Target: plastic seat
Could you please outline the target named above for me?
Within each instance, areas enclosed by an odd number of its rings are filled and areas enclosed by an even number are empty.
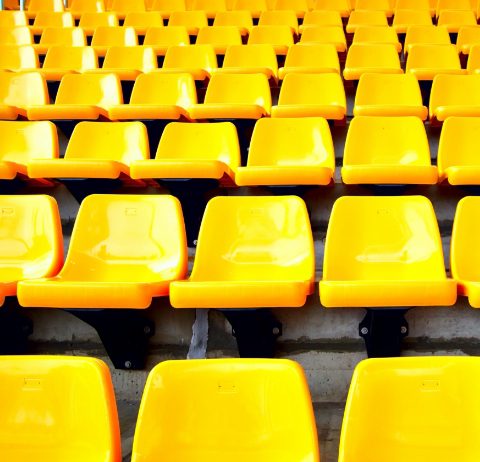
[[[289,73],[305,73],[309,74],[324,73],[340,73],[340,66],[337,52],[334,45],[330,44],[313,44],[309,45],[301,44],[297,44],[292,46],[289,50],[286,58],[284,67],[279,69],[279,78],[282,79]]]
[[[191,119],[258,119],[262,117],[269,116],[271,111],[271,93],[267,77],[263,74],[237,74],[219,73],[213,75],[207,88],[204,103],[192,106],[190,110]]]
[[[186,28],[181,26],[170,26],[168,27],[154,27],[147,30],[144,40],[144,46],[148,46],[154,49],[155,53],[164,57],[169,47],[173,46],[190,45],[190,38]]]
[[[277,106],[272,107],[272,117],[323,117],[327,119],[344,121],[346,114],[346,101],[345,92],[342,80],[339,74],[335,73],[313,74],[303,74],[291,73],[286,75],[281,88]]]
[[[91,195],[83,200],[75,222],[65,263],[57,277],[25,281],[19,289],[18,296],[21,305],[26,307],[79,308],[149,308],[153,298],[167,295],[172,280],[185,278],[187,266],[187,252],[184,223],[179,201],[170,195]],[[126,144],[130,144],[130,149],[136,145],[125,139]]]
[[[392,17],[394,12],[392,7],[392,3],[388,0],[356,0],[355,6],[355,10],[382,11],[388,18]]]
[[[463,26],[477,26],[477,21],[473,11],[445,10],[440,12],[437,23],[439,26],[443,26],[447,27],[448,31],[452,33],[458,33],[459,29]]]
[[[458,32],[456,43],[457,51],[462,53],[465,55],[469,55],[471,47],[474,45],[480,44],[480,27],[476,26],[461,26]]]
[[[354,33],[358,27],[365,26],[388,26],[387,18],[384,12],[379,11],[353,10],[350,15],[346,27],[346,33]]]
[[[225,0],[192,0],[191,7],[190,9],[193,10],[203,11],[206,13],[207,17],[213,19],[218,11],[227,11],[227,5]]]
[[[105,12],[105,5],[104,0],[71,0],[69,11],[75,19],[79,19],[83,14],[88,13],[100,13]]]
[[[69,12],[39,12],[35,17],[33,25],[31,26],[31,30],[33,34],[39,35],[43,32],[45,28],[50,27],[58,28],[67,27],[74,27],[75,25],[73,15]]]
[[[273,46],[277,54],[282,55],[286,55],[290,46],[294,44],[293,34],[291,28],[288,26],[275,26],[272,25],[268,26],[254,26],[251,31],[248,40],[247,44],[269,44]]]
[[[355,97],[354,109],[353,112],[355,116],[414,116],[418,117],[422,120],[426,120],[428,113],[427,107],[423,106],[421,92],[417,79],[411,74],[363,74],[360,78]]]
[[[146,11],[145,2],[144,0],[112,0],[111,6],[110,6],[109,10],[115,12],[120,19],[124,19],[128,13],[137,12],[142,12]]]
[[[0,27],[15,27],[28,26],[28,19],[24,11],[8,11],[2,10],[4,11],[0,11]]]
[[[306,12],[310,10],[309,5],[307,0],[275,0],[273,4],[273,10],[280,11],[288,10],[289,11],[294,11],[298,18],[303,18]]]
[[[134,81],[140,74],[149,72],[157,68],[157,60],[153,48],[143,46],[121,47],[113,46],[108,49],[101,69],[94,69],[93,72],[99,73],[114,73],[122,80],[127,80]]]
[[[320,283],[320,301],[324,307],[381,307],[450,306],[456,302],[456,282],[446,277],[440,234],[432,204],[427,198],[420,196],[356,196],[343,196],[334,203],[327,231],[323,269],[323,278]]]
[[[339,12],[335,11],[323,10],[315,10],[313,11],[309,11],[306,13],[302,24],[299,28],[300,32],[303,32],[306,28],[314,26],[318,27],[323,26],[334,26],[343,27],[342,19]]]
[[[327,121],[322,118],[310,117],[306,118],[288,118],[280,119],[268,118],[257,120],[250,145],[247,166],[238,168],[235,182],[240,186],[275,185],[327,185],[332,182],[335,168],[335,156],[332,138]]]
[[[98,68],[98,61],[94,50],[90,47],[51,46],[48,51],[43,64],[42,68],[37,71],[43,75],[47,81],[60,81],[64,75],[71,73],[81,73]]]
[[[162,16],[160,12],[155,12],[151,11],[149,12],[135,12],[127,13],[123,25],[129,27],[133,27],[138,35],[145,35],[147,31],[150,27],[163,27],[163,20]]]
[[[347,44],[345,35],[342,27],[330,26],[309,26],[304,29],[300,41],[301,44],[331,44],[335,45],[337,52],[345,52],[347,49]]]
[[[174,308],[247,308],[270,307],[299,307],[305,304],[307,296],[312,293],[314,280],[314,259],[312,235],[307,210],[304,202],[296,196],[258,197],[216,197],[209,202],[205,211],[200,229],[193,270],[188,280],[173,282],[170,289],[170,302]]]
[[[33,41],[31,32],[29,27],[23,26],[17,27],[0,27],[0,42],[1,46],[12,46],[31,45]]]
[[[297,17],[294,11],[288,10],[281,10],[277,11],[266,11],[261,13],[258,23],[259,26],[289,26],[294,34],[298,34],[298,22]]]
[[[425,45],[451,45],[450,38],[447,28],[442,26],[410,26],[407,31],[405,39],[404,51],[407,55],[413,46],[418,44]]]
[[[185,0],[153,0],[149,9],[149,10],[154,11],[159,11],[163,18],[168,19],[172,13],[172,12],[177,11],[186,11],[186,4]]]
[[[181,26],[186,27],[187,31],[189,35],[197,35],[200,28],[208,26],[208,20],[205,11],[175,11],[171,13],[168,23],[168,26]]]
[[[253,18],[260,18],[261,13],[268,10],[268,6],[266,0],[235,0],[233,6],[233,10],[238,11],[249,11]]]
[[[315,423],[308,386],[302,368],[294,361],[273,359],[236,359],[165,361],[155,367],[149,374],[143,396],[133,445],[132,462],[140,462],[144,460],[157,460],[161,455],[167,459],[191,462],[204,459],[207,452],[209,461],[218,462],[227,460],[234,462],[248,459],[254,462],[266,462],[304,459],[313,462],[319,462]],[[170,405],[179,392],[183,397],[174,410]],[[189,440],[181,438],[182,429],[190,436]],[[257,444],[258,434],[262,434],[262,445]],[[278,412],[281,407],[285,412]]]
[[[478,154],[478,130],[480,127],[480,118],[476,117],[455,117],[450,117],[443,123],[438,150],[438,168],[440,181],[447,181],[452,185],[480,185],[480,160]],[[473,244],[474,240],[469,243]]]
[[[123,103],[121,87],[119,77],[113,74],[67,74],[61,80],[55,101],[55,104],[35,105],[30,105],[25,108],[26,115],[29,120],[95,120],[102,116],[107,117],[108,113],[108,107]]]
[[[84,32],[80,27],[46,27],[43,32],[39,44],[34,45],[36,51],[40,54],[46,54],[51,46],[69,46],[73,47],[76,46],[83,47],[87,45],[87,44]]]
[[[249,11],[226,11],[224,12],[218,12],[215,17],[213,24],[214,27],[225,26],[233,26],[237,28],[242,36],[248,35],[253,26],[252,16]]]
[[[425,10],[397,10],[394,16],[392,25],[393,29],[398,33],[396,34],[402,33],[403,34],[407,33],[408,29],[413,26],[432,26],[432,20],[430,12]]]
[[[197,36],[196,45],[212,45],[216,54],[224,55],[228,47],[232,45],[242,45],[242,37],[239,30],[236,26],[212,26],[206,27],[200,29]]]
[[[409,10],[411,11],[415,10],[416,11],[428,11],[432,17],[435,13],[436,0],[435,2],[428,0],[396,0],[395,5],[395,14],[397,14],[401,11]],[[432,3],[435,3],[435,4],[432,8]]]
[[[325,10],[336,11],[340,13],[341,17],[346,18],[350,16],[351,9],[351,5],[349,0],[315,0],[314,10]]]
[[[437,168],[431,165],[430,151],[427,137],[423,123],[419,117],[361,117],[354,117],[350,124],[346,140],[343,160],[342,179],[345,184],[436,184],[438,179]]]
[[[131,177],[135,179],[154,178],[175,178],[216,179],[221,180],[224,176],[228,176],[233,184],[235,179],[235,173],[240,164],[240,151],[237,132],[235,126],[229,122],[206,124],[193,124],[174,122],[167,125],[162,135],[154,160],[144,160],[131,163]]]
[[[436,8],[436,12],[437,18],[444,10],[451,11],[469,11],[473,10],[470,0],[437,0]]]
[[[40,12],[46,11],[55,12],[64,12],[64,5],[63,0],[30,0],[28,5],[27,12],[27,17],[33,18]]]
[[[27,45],[22,46],[8,45],[0,45],[0,70],[19,71],[24,71],[33,70],[39,67],[39,62],[33,46]]]
[[[49,100],[46,82],[38,72],[22,73],[0,72],[0,119],[5,120],[16,120],[19,115],[26,116],[24,108],[29,105],[34,104],[42,105],[48,103]],[[0,46],[0,56],[2,56],[2,51]]]
[[[97,28],[98,27],[115,27],[119,25],[118,18],[115,13],[109,12],[102,12],[98,13],[83,13],[80,19],[79,27],[83,29],[86,35],[92,36]]]
[[[16,296],[18,282],[25,279],[34,279],[53,276],[59,271],[63,260],[63,253],[62,232],[59,213],[57,204],[52,197],[45,195],[0,195],[0,205],[1,209],[0,220],[1,224],[0,243],[2,254],[0,261],[0,306],[4,303],[5,297]],[[0,122],[2,132],[12,144],[8,155],[7,146],[2,146],[2,158],[0,165],[3,174],[6,169],[14,169],[13,163],[6,160],[15,154],[14,150],[27,148],[24,144],[30,144],[31,140],[27,141],[23,138],[25,126],[20,122]],[[0,441],[0,448],[7,458],[8,448],[13,449],[13,440],[4,440],[5,436]],[[13,124],[21,123],[18,127],[9,127],[9,133],[5,129],[4,123]],[[2,434],[5,435],[6,426],[3,420],[2,425]],[[6,402],[2,409],[6,413]],[[46,147],[48,141],[44,139]]]
[[[105,56],[109,47],[114,46],[138,46],[138,39],[134,27],[110,27],[98,26],[95,31],[92,38],[91,45],[95,50],[99,56]]]
[[[1,356],[0,361],[0,375],[2,394],[10,398],[2,405],[2,437],[0,443],[1,451],[9,461],[26,461],[34,453],[37,460],[68,460],[72,462],[88,461],[97,462],[119,462],[121,458],[121,447],[119,426],[114,391],[108,366],[100,360],[94,358],[50,356]],[[65,438],[67,432],[69,437]]]
[[[406,71],[415,75],[418,80],[433,80],[436,75],[443,74],[463,74],[467,72],[461,68],[459,57],[454,45],[426,45],[416,44],[411,47],[406,64]]]
[[[400,53],[402,49],[402,45],[399,40],[396,31],[392,27],[378,26],[362,26],[357,28],[353,38],[353,44],[385,44],[394,45],[398,53]]]
[[[358,80],[363,74],[368,73],[400,74],[404,72],[401,67],[398,53],[396,47],[390,44],[352,44],[348,52],[343,74],[345,80]]]
[[[467,64],[467,72],[470,74],[480,74],[480,44],[476,45],[471,46]]]

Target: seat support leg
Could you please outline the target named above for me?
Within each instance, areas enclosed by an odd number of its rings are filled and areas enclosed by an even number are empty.
[[[271,310],[267,309],[243,309],[239,310],[233,309],[221,310],[232,327],[232,333],[236,339],[240,357],[245,358],[273,358],[275,354],[277,338],[282,335],[282,326],[281,322],[277,320]]]
[[[148,352],[148,348],[149,338],[155,334],[155,326],[154,322],[146,317],[143,312],[138,310],[126,309],[115,309],[95,310],[66,310],[94,328],[97,332],[103,344],[108,355],[116,369],[144,369]]]
[[[28,338],[33,332],[33,324],[31,320],[23,314],[23,310],[19,306],[16,297],[7,297],[3,305],[0,309],[0,354],[5,355],[26,354],[28,346]]]
[[[400,355],[402,341],[408,334],[409,327],[404,315],[409,310],[405,308],[399,309],[394,308],[382,309],[377,309],[367,308],[367,312],[364,318],[359,325],[359,334],[364,340],[369,358],[382,357],[395,357]]]

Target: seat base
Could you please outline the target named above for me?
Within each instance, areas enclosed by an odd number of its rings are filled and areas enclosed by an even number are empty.
[[[31,178],[97,178],[116,179],[123,173],[128,175],[129,171],[128,167],[118,162],[105,160],[71,159],[53,159],[51,160],[34,160],[30,162],[27,167],[28,176]]]
[[[463,296],[467,296],[469,303],[472,308],[480,308],[480,282],[470,281],[458,281],[458,294]]]
[[[191,118],[199,120],[204,119],[259,119],[268,115],[267,109],[259,105],[218,103],[218,104],[209,103],[207,104],[200,104],[192,106],[189,111]]]
[[[440,180],[447,179],[449,184],[454,185],[480,185],[480,166],[471,165],[469,166],[456,166],[448,167],[445,171],[445,173],[441,175]]]
[[[125,104],[124,105],[112,106],[108,108],[108,118],[113,121],[116,120],[177,120],[183,117],[189,119],[187,111],[179,106],[171,105]]]
[[[332,120],[344,120],[346,113],[346,107],[336,103],[322,105],[312,104],[284,105],[280,105],[272,107],[272,117],[280,118],[315,117],[323,117]]]
[[[367,164],[363,165],[350,165],[342,167],[341,171],[342,179],[345,184],[428,184],[426,185],[436,184],[438,180],[438,172],[436,166],[418,165],[378,165]]]
[[[464,117],[480,117],[480,106],[456,105],[451,105],[447,106],[439,106],[435,108],[431,111],[431,119],[435,119],[440,122],[444,121],[449,117],[455,116]]]
[[[418,105],[398,105],[393,103],[390,105],[356,105],[354,108],[354,116],[415,116],[421,118],[422,120],[426,120],[428,115],[428,109],[424,106]]]
[[[300,165],[296,166],[261,166],[241,167],[237,169],[236,177],[236,182],[238,186],[252,186],[263,185],[267,186],[284,185],[327,185],[331,183],[334,173],[331,168],[313,165]]]

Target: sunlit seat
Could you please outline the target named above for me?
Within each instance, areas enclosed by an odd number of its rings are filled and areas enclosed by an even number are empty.
[[[77,27],[46,27],[41,36],[39,44],[34,45],[35,50],[40,54],[46,54],[51,47],[56,46],[69,46],[73,47],[76,46],[83,47],[87,45],[85,34],[81,28]]]
[[[15,27],[28,26],[28,19],[24,11],[8,11],[2,10],[0,13],[0,27]]]
[[[164,56],[169,48],[172,46],[177,46],[190,45],[190,38],[187,29],[182,26],[171,26],[167,27],[153,27],[148,29],[145,36],[143,44],[144,46],[148,46],[154,49],[155,53],[159,55]]]
[[[226,0],[192,0],[190,6],[190,10],[197,11],[202,11],[206,13],[207,17],[213,19],[218,11],[227,11],[227,7]]]
[[[399,74],[403,73],[400,63],[399,56],[395,45],[389,44],[352,44],[348,51],[345,66],[343,73],[345,80],[358,80],[363,74],[370,73]]]
[[[468,0],[437,0],[436,5],[436,12],[437,18],[444,11],[471,11],[476,8],[472,8],[472,3]]]
[[[51,46],[49,49],[45,58],[42,68],[37,71],[43,75],[47,81],[60,81],[63,76],[70,73],[81,73],[98,68],[98,61],[94,50],[90,47]]]
[[[429,12],[431,16],[435,15],[436,0],[395,0],[395,15],[400,11],[410,10],[411,11],[425,11]]]
[[[394,16],[392,26],[397,33],[401,33],[405,34],[411,26],[432,26],[432,18],[430,12],[426,10],[397,10]]]
[[[358,27],[365,26],[388,26],[387,18],[384,12],[381,11],[355,10],[350,14],[346,28],[346,33],[354,33]]]
[[[86,35],[87,35],[92,37],[97,27],[115,27],[119,26],[118,18],[115,13],[110,12],[106,12],[92,13],[87,12],[82,14],[79,23],[79,27],[83,29]]]
[[[79,19],[83,14],[88,13],[98,13],[105,12],[105,4],[104,0],[72,0],[70,3],[69,11],[75,19]]]
[[[29,18],[33,18],[40,12],[48,11],[51,12],[64,12],[64,4],[63,0],[30,0],[28,4],[27,11],[27,15]]]
[[[200,28],[208,26],[208,20],[205,11],[173,11],[169,17],[168,26],[181,26],[186,27],[189,34],[192,35],[197,35]]]
[[[134,27],[112,27],[100,26],[96,28],[92,38],[91,45],[95,50],[99,56],[105,56],[106,53],[109,47],[114,46],[138,46],[138,39]]]
[[[459,29],[463,26],[477,26],[477,21],[474,12],[470,10],[466,11],[456,10],[445,10],[441,11],[437,21],[438,26],[445,26],[449,32],[454,33],[458,33]]]
[[[248,11],[225,11],[223,12],[217,12],[212,26],[232,26],[237,27],[242,36],[247,36],[253,26],[252,14]]]
[[[180,11],[186,11],[186,0],[153,0],[150,5],[149,10],[154,11],[159,11],[163,18],[168,19],[173,12]]]
[[[463,53],[464,55],[468,55],[472,46],[476,45],[480,45],[480,26],[462,26],[459,30],[457,37],[456,43],[457,51]]]
[[[233,6],[233,10],[238,11],[246,11],[250,12],[253,18],[259,18],[262,12],[267,11],[268,9],[267,0],[235,0]]]
[[[296,16],[299,18],[303,18],[306,12],[310,10],[308,0],[275,0],[273,4],[273,10],[280,11],[291,11],[295,12]]]
[[[289,26],[294,34],[298,34],[298,22],[297,17],[294,11],[290,10],[281,10],[273,11],[269,10],[261,13],[258,23],[259,26]]]
[[[315,10],[313,11],[309,11],[306,13],[301,26],[299,28],[300,32],[303,32],[306,28],[314,26],[317,27],[323,27],[325,26],[330,27],[334,26],[339,27],[343,27],[342,19],[338,11],[324,10]]]
[[[399,40],[396,32],[393,27],[377,26],[362,26],[357,28],[353,38],[353,44],[387,44],[394,45],[398,53],[400,53],[402,49],[402,45]]]
[[[355,0],[355,10],[377,11],[381,11],[385,14],[387,18],[391,18],[394,15],[393,4],[390,0]]]
[[[480,74],[480,43],[471,46],[470,51],[468,58],[467,65],[467,72],[470,74]]]
[[[15,26],[13,27],[10,26],[6,27],[0,27],[0,42],[1,46],[14,46],[31,45],[33,42],[33,38],[29,27],[23,26]]]
[[[34,70],[39,67],[39,62],[38,57],[33,46],[29,45],[18,46],[12,45],[0,45],[0,71],[6,70],[15,72],[19,71],[26,72],[24,71]]]
[[[125,19],[128,13],[137,12],[142,12],[146,11],[145,0],[112,0],[110,7],[108,9],[116,13],[120,19]]]
[[[32,34],[39,35],[48,27],[58,28],[65,27],[74,27],[75,25],[73,15],[69,12],[49,12],[45,11],[43,12],[39,12],[35,17],[33,24],[31,27]]]
[[[345,34],[342,27],[334,26],[309,26],[304,29],[300,39],[300,44],[331,44],[335,45],[337,52],[344,53],[347,49],[347,44]]]
[[[213,48],[216,54],[224,55],[228,47],[234,45],[242,45],[242,37],[237,26],[211,26],[209,27],[205,27],[200,29],[197,36],[196,45],[211,45]]]
[[[456,302],[456,282],[446,277],[440,233],[432,204],[427,198],[420,196],[345,196],[336,200],[331,214],[326,237],[323,267],[323,278],[320,283],[320,301],[324,307],[381,307],[450,306]]]
[[[286,55],[290,46],[294,44],[293,32],[289,26],[281,26],[283,25],[276,26],[271,25],[267,26],[254,26],[249,35],[247,44],[268,44],[273,46],[277,54],[282,55]]]
[[[160,12],[151,11],[149,12],[135,12],[127,13],[123,25],[127,27],[133,27],[138,35],[145,35],[148,29],[152,27],[163,27],[163,20],[162,16]]]
[[[149,72],[157,68],[157,60],[153,48],[145,46],[133,46],[131,47],[113,46],[108,49],[101,69],[94,69],[93,72],[98,73],[114,73],[122,80],[127,80],[134,81],[140,74]]]
[[[348,18],[352,9],[351,4],[349,0],[316,0],[314,6],[314,10],[323,10],[336,11],[344,18]]]
[[[416,44],[411,47],[406,64],[406,72],[413,73],[418,80],[433,80],[436,75],[443,74],[463,74],[467,72],[462,69],[457,51],[454,45],[424,45]]]
[[[417,25],[408,27],[405,39],[404,51],[407,56],[413,46],[418,44],[427,45],[451,45],[450,38],[447,28],[442,26],[422,25]]]

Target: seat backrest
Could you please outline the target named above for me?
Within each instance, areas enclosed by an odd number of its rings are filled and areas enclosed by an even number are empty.
[[[234,45],[227,48],[223,63],[223,68],[235,67],[244,68],[268,68],[273,70],[276,75],[278,68],[278,64],[275,51],[272,45],[266,44],[255,44],[253,45]]]
[[[0,72],[0,103],[6,105],[16,107],[22,107],[32,105],[44,105],[49,103],[49,97],[46,82],[40,74],[35,72],[23,73],[18,73]],[[2,56],[2,47],[0,47],[0,56]]]
[[[152,4],[150,9],[153,11],[157,11],[161,12],[162,16],[169,18],[172,12],[177,11],[186,11],[186,4],[185,0],[153,0]]]
[[[470,1],[471,0],[437,0],[436,13],[438,17],[441,11],[446,10],[462,10],[471,11],[472,7]]]
[[[73,27],[75,26],[73,18],[71,12],[60,12],[42,11],[37,14],[34,21],[33,26],[36,27]]]
[[[81,19],[80,17],[79,27],[87,29],[95,29],[100,26],[107,27],[114,27],[119,25],[118,18],[115,13],[109,12],[87,12],[82,14]]]
[[[191,10],[197,10],[204,11],[208,14],[206,15],[214,17],[215,13],[221,11],[227,11],[227,5],[225,0],[192,0],[190,7]]]
[[[44,29],[44,30],[40,39],[40,44],[52,46],[53,45],[78,46],[86,46],[87,44],[84,32],[80,27],[48,27]]]
[[[371,281],[408,280],[430,280],[446,279],[440,234],[432,204],[428,199],[422,196],[381,197],[343,196],[335,202],[329,222],[326,239],[323,272],[323,280],[367,280]]]
[[[235,0],[233,6],[233,10],[247,11],[251,12],[253,17],[259,17],[262,12],[268,10],[267,0]]]
[[[303,17],[304,13],[310,9],[307,0],[275,0],[273,7],[274,10],[287,10],[296,12],[297,16]]]
[[[247,44],[260,44],[283,45],[288,46],[293,45],[293,32],[289,26],[277,25],[279,26],[271,25],[265,26],[254,26],[251,31],[248,40]]]
[[[455,45],[434,45],[416,44],[411,47],[406,64],[406,72],[412,69],[418,68],[445,69],[458,69],[459,73],[461,68],[460,61]]]
[[[93,358],[50,356],[2,356],[0,360],[0,379],[2,394],[8,397],[2,405],[2,412],[0,418],[0,448],[7,460],[27,460],[33,453],[38,460],[97,460],[107,462],[118,462],[121,457],[119,426],[114,392],[108,367],[100,360]]]
[[[470,49],[470,51],[467,64],[467,71],[470,73],[476,73],[476,69],[480,69],[480,43],[473,45]]]
[[[456,75],[440,74],[435,77],[432,86],[430,101],[430,114],[433,114],[436,109],[443,106],[455,106],[459,107],[463,106],[467,107],[480,105],[480,74],[464,75]]]
[[[233,26],[245,28],[249,30],[253,27],[253,23],[252,16],[249,11],[234,11],[218,12],[215,17],[213,24],[215,26]]]
[[[261,13],[259,20],[258,25],[262,26],[275,25],[282,25],[291,27],[292,29],[296,31],[298,27],[298,22],[297,17],[294,11],[289,10],[285,10],[273,11],[269,10]]]
[[[343,27],[337,26],[310,26],[305,28],[300,40],[300,43],[304,44],[313,43],[330,43],[335,44],[340,43],[344,43],[346,48],[346,40],[344,32]]]
[[[207,458],[212,462],[228,461],[236,462],[248,460],[255,462],[270,460],[307,460],[313,462],[319,462],[317,437],[310,396],[304,373],[299,364],[286,360],[250,359],[216,359],[214,360],[164,361],[153,369],[148,378],[142,400],[135,434],[132,461],[156,460],[160,457],[186,462],[192,462]],[[182,399],[176,399],[180,392]]]
[[[473,44],[480,44],[480,28],[476,26],[462,26],[459,30],[456,41],[457,51],[459,52],[463,51],[466,55]]]
[[[66,260],[60,276],[68,279],[89,281],[144,282],[161,282],[185,278],[187,266],[187,252],[184,222],[180,204],[175,197],[167,195],[103,195],[93,194],[84,199],[80,207],[75,223]],[[135,140],[129,139],[130,147],[135,148]]]
[[[318,26],[337,26],[342,27],[342,20],[340,15],[338,11],[326,10],[314,10],[306,13],[303,22],[303,26],[309,26],[313,25]]]
[[[72,0],[70,7],[70,12],[75,13],[79,13],[83,14],[88,13],[105,12],[105,5],[104,0]]]
[[[38,68],[39,64],[38,57],[32,45],[24,45],[20,46],[12,45],[0,45],[0,70],[21,70]]]
[[[151,47],[141,46],[128,47],[116,46],[111,46],[107,51],[103,65],[103,69],[132,69],[139,70],[143,72],[149,72],[157,67],[157,61],[155,53]]]
[[[395,460],[410,461],[434,460],[440,462],[446,462],[453,459],[475,460],[480,450],[479,441],[473,437],[480,429],[480,421],[478,411],[478,391],[475,384],[480,375],[480,359],[472,357],[441,357],[430,356],[424,357],[367,359],[359,363],[354,372],[348,395],[340,439],[339,462],[348,462],[356,459],[359,455],[369,450],[368,461],[373,462],[385,462],[395,453]]]
[[[93,35],[91,45],[94,46],[138,46],[138,39],[134,27],[117,27],[119,26],[112,27],[98,26]]]
[[[110,10],[118,14],[125,15],[132,12],[141,12],[146,11],[145,0],[113,0],[109,9]]]
[[[0,27],[0,42],[3,46],[10,45],[14,46],[29,45],[33,43],[32,35],[29,27],[23,26],[8,26],[6,27]]]
[[[161,47],[166,47],[167,49],[171,46],[190,45],[190,38],[187,29],[182,26],[170,26],[168,27],[153,27],[147,30],[144,40],[144,46]]]
[[[410,45],[419,44],[430,44],[447,45],[451,43],[447,28],[443,26],[423,25],[413,25],[408,27],[405,39],[405,49],[410,51]]]
[[[184,26],[188,28],[188,29],[206,27],[208,26],[208,20],[205,11],[175,11],[171,13],[169,20],[168,26]]]
[[[335,69],[339,73],[340,66],[337,52],[333,44],[308,44],[310,45],[295,44],[289,50],[285,62],[285,68],[294,67],[300,68],[304,67],[313,69],[330,67],[333,73]]]
[[[0,13],[0,27],[13,27],[28,26],[28,20],[25,12],[21,11],[8,11],[2,10]]]
[[[163,27],[163,22],[162,15],[158,12],[132,12],[127,14],[124,22],[124,26],[128,26],[136,28],[141,28],[142,30],[146,30],[150,27]]]
[[[235,26],[208,26],[200,29],[197,36],[196,45],[205,44],[213,46],[215,51],[217,46],[221,47],[225,47],[233,45],[242,45],[242,39],[240,33],[239,28]]]
[[[43,11],[49,11],[60,12],[64,11],[64,5],[63,0],[29,0],[29,4],[27,9],[29,13],[37,13]]]
[[[394,28],[389,26],[359,26],[355,32],[353,40],[353,43],[372,43],[370,44],[379,43],[390,43],[395,44],[399,42],[397,34]]]
[[[177,68],[182,69],[188,68],[195,69],[203,69],[210,72],[217,68],[217,58],[214,49],[212,45],[189,45],[185,46],[172,46],[167,50],[162,68],[169,69],[173,69]]]
[[[81,47],[59,46],[53,46],[49,48],[44,61],[43,69],[57,69],[74,70],[80,72],[98,68],[98,59],[92,47]]]

